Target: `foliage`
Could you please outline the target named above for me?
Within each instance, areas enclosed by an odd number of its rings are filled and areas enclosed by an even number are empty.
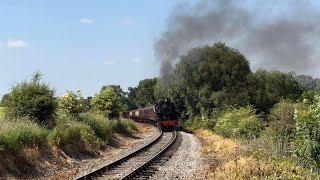
[[[137,108],[141,108],[153,105],[154,104],[160,100],[162,96],[160,81],[157,77],[152,79],[145,79],[140,81],[137,87],[133,88],[131,87],[127,88],[129,89],[128,98],[128,110],[132,110]]]
[[[173,84],[181,85],[179,90],[182,95],[185,102],[186,109],[186,113],[191,116],[203,115],[208,117],[214,107],[222,107],[226,105],[246,105],[249,101],[248,93],[245,91],[246,83],[246,76],[251,72],[247,59],[235,49],[229,47],[222,43],[217,43],[212,46],[206,46],[192,49],[184,56],[182,56],[172,74],[174,81],[178,81],[178,83],[173,82]]]
[[[112,123],[112,127],[113,131],[119,133],[127,135],[131,134],[139,129],[137,129],[137,128],[132,121],[128,120],[122,120],[118,119],[115,121],[110,122]]]
[[[295,140],[296,154],[302,161],[309,165],[316,166],[319,170],[320,166],[320,96],[315,96],[315,102],[306,110],[296,110],[294,118],[296,122],[296,136]]]
[[[300,84],[305,91],[312,91],[316,89],[320,82],[320,80],[317,78],[314,79],[312,76],[306,75],[298,75],[296,76],[295,77],[296,81]]]
[[[86,113],[84,113],[80,114],[79,121],[84,123],[90,126],[95,133],[96,136],[102,140],[107,142],[111,140],[112,134],[112,129],[111,122],[101,115],[96,114],[88,112]]]
[[[34,122],[26,118],[10,119],[8,119],[0,118],[0,151],[4,150],[7,151],[15,152],[22,148],[22,147],[42,144],[46,142],[46,139],[48,131]]]
[[[282,99],[288,99],[294,101],[298,99],[302,93],[302,90],[298,82],[294,78],[293,73],[285,73],[278,71],[271,71],[269,72],[265,70],[259,69],[255,73],[248,75],[248,81],[250,89],[251,104],[255,105],[256,108],[267,113],[271,107]]]
[[[53,124],[53,119],[54,113],[57,106],[56,98],[55,100],[54,96],[55,90],[51,88],[49,84],[43,83],[41,81],[41,76],[40,72],[36,72],[30,82],[24,81],[14,86],[8,96],[4,102],[4,106],[6,106],[6,114],[10,117],[14,118],[27,116],[35,120],[40,123]]]
[[[9,94],[4,94],[1,99],[0,104],[0,106],[4,106],[4,103],[7,98],[8,98]]]
[[[96,94],[94,98],[93,96],[92,103],[94,110],[106,117],[110,119],[117,118],[120,116],[121,106],[121,98],[120,98],[118,93],[117,92],[114,88],[105,88],[100,91],[100,93]]]
[[[4,118],[5,116],[5,107],[1,107],[0,105],[0,118]]]
[[[268,118],[270,122],[268,127],[262,133],[261,137],[263,146],[268,152],[274,156],[282,157],[283,156],[291,156],[294,149],[293,145],[295,136],[295,129],[294,112],[296,104],[286,100],[282,100],[273,107],[270,114]]]
[[[255,112],[256,110],[249,106],[248,107],[232,108],[230,108],[226,109],[216,121],[215,130],[218,133],[226,137],[238,138],[251,139],[257,137],[262,129],[265,127],[265,122],[262,121],[259,117],[259,115],[256,115]]]
[[[209,167],[206,175],[206,179],[277,179],[319,179],[320,175],[315,172],[303,167],[297,162],[292,159],[286,158],[275,158],[264,153],[263,151],[259,150],[252,152],[248,147],[248,143],[240,140],[239,139],[235,140],[227,138],[224,138],[211,131],[199,129],[200,130],[195,131],[195,134],[201,142],[203,147],[202,150],[203,155],[207,158]],[[217,164],[217,159],[221,160]]]
[[[77,147],[77,151],[89,151],[97,149],[101,143],[95,135],[94,131],[92,130],[90,126],[84,123],[76,121],[76,120],[70,117],[64,116],[59,116],[56,127],[50,132],[48,137],[49,141],[53,142],[67,151],[69,147]]]
[[[175,103],[177,112],[178,112],[178,118],[183,119],[188,119],[189,117],[187,114],[186,97],[182,92],[182,87],[183,87],[181,83],[177,80],[171,80],[171,81],[168,86],[167,90],[167,94],[170,99]],[[176,77],[178,76],[174,76],[172,77]]]
[[[124,92],[120,86],[121,85],[106,85],[108,86],[103,86],[101,90],[107,89],[110,88],[114,90],[120,98],[120,103],[121,111],[123,111],[127,109],[128,109],[128,104],[126,96],[127,94],[128,93]]]
[[[202,121],[202,119],[198,117],[194,117],[182,122],[182,125],[181,125],[184,130],[189,131],[195,131],[195,130],[200,128],[203,127],[204,123],[204,121]]]
[[[79,113],[83,112],[85,108],[82,100],[83,99],[81,96],[80,91],[76,92],[78,93],[71,92],[73,91],[68,91],[67,93],[58,99],[58,107],[59,111],[68,115],[76,116],[80,114]]]
[[[114,121],[109,121],[104,117],[100,115],[89,112],[85,113],[80,114],[79,121],[84,123],[90,126],[94,131],[97,137],[104,141],[109,142],[111,142],[110,141],[112,137],[112,133],[116,132],[119,133],[129,135],[138,130],[134,123],[130,120],[122,120],[118,119]]]

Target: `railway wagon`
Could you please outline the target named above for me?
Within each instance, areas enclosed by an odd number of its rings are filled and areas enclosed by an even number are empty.
[[[138,122],[150,122],[155,124],[161,128],[166,129],[177,129],[179,125],[177,114],[174,103],[170,101],[171,100],[167,98],[167,99],[162,100],[158,103],[157,103],[153,106],[151,106],[143,108],[125,112],[123,112],[123,117],[132,119]]]

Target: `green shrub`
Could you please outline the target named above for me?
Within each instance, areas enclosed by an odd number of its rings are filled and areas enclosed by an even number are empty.
[[[319,169],[320,167],[320,96],[315,96],[315,102],[306,110],[296,110],[295,112],[296,130],[295,128],[296,133],[295,144],[296,150],[296,154],[302,161],[308,165],[315,166]]]
[[[191,118],[185,121],[183,121],[181,127],[182,125],[182,128],[188,131],[193,131],[202,127],[206,126],[206,124],[205,124],[207,120],[201,120],[203,119],[199,117],[196,117],[192,118],[191,120]]]
[[[95,133],[95,135],[105,141],[109,141],[111,139],[112,135],[112,127],[111,122],[101,115],[95,114],[91,112],[86,112],[88,113],[84,113],[80,114],[79,120],[84,123],[88,125],[92,128]]]
[[[57,120],[57,124],[55,128],[51,131],[48,137],[49,141],[52,141],[60,147],[64,148],[69,146],[75,146],[80,149],[77,150],[89,150],[96,149],[101,145],[101,141],[98,140],[94,132],[89,125],[86,124],[78,121],[69,117],[64,116],[60,116]]]
[[[218,119],[222,116],[223,113],[224,112],[219,109],[214,109],[211,114],[211,117],[209,118],[204,119],[203,122],[203,127],[205,127],[205,128],[213,131]]]
[[[217,120],[216,123],[215,128],[214,128],[216,132],[226,137],[240,138],[249,139],[257,137],[262,129],[265,127],[265,122],[264,122],[260,119],[258,114],[257,116],[255,113],[255,109],[249,106],[250,107],[230,108],[226,109]]]
[[[117,119],[119,120],[115,120],[111,122],[112,124],[112,128],[115,132],[123,134],[132,134],[133,132],[138,130],[137,128],[132,121],[128,120],[121,120]]]
[[[6,98],[3,103],[6,108],[6,115],[13,118],[24,117],[26,116],[31,118],[40,123],[52,124],[54,119],[53,117],[56,107],[57,103],[54,97],[55,91],[47,84],[41,82],[41,74],[38,72],[36,72],[30,82],[24,81],[19,83],[13,87],[11,91]]]
[[[9,151],[14,151],[14,152],[24,147],[34,145],[39,145],[45,143],[48,132],[47,130],[37,124],[26,118],[12,119],[8,119],[0,118],[0,150]]]
[[[77,94],[71,91],[68,91],[67,93],[58,99],[58,107],[59,111],[68,115],[77,116],[82,112],[84,111],[84,107],[82,103],[82,98],[79,90]]]
[[[293,146],[295,134],[295,125],[294,116],[295,104],[289,101],[282,100],[273,107],[270,114],[268,118],[270,121],[269,126],[262,132],[261,139],[262,139],[264,148],[266,148],[269,153],[275,156],[291,155],[294,150],[294,146]]]
[[[110,119],[117,118],[120,116],[121,106],[121,101],[120,97],[116,91],[115,89],[110,87],[111,88],[106,88],[101,90],[100,93],[96,94],[94,98],[93,96],[92,103],[93,107],[95,111]]]

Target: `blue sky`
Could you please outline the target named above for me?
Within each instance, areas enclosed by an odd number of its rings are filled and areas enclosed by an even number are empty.
[[[51,1],[31,0],[26,1],[16,0],[0,0],[0,96],[10,91],[11,87],[16,83],[30,78],[33,73],[38,70],[44,74],[44,80],[56,88],[58,97],[68,90],[76,90],[81,89],[84,96],[91,96],[98,92],[103,85],[118,84],[126,91],[128,87],[136,86],[140,80],[159,76],[159,63],[154,59],[153,43],[166,28],[166,21],[176,5],[183,2],[196,3],[195,0],[161,0],[156,1],[150,0],[91,0],[70,0],[66,1],[60,0]],[[265,1],[248,0],[241,3],[250,10],[258,22],[260,19],[277,18],[288,9],[285,3],[293,1],[280,1],[275,0]],[[253,69],[259,68],[259,59],[254,56],[247,56]],[[311,8],[318,15],[320,4],[312,0]],[[320,78],[319,71],[315,70],[306,73]],[[293,10],[295,15],[300,9],[299,5]],[[305,15],[300,18],[304,21],[311,18]],[[320,57],[318,52],[316,57]],[[313,58],[317,62],[318,58]]]
[[[103,85],[114,84],[120,84],[125,91],[128,86],[136,86],[140,80],[158,76],[159,67],[153,55],[152,47],[154,40],[165,26],[166,18],[169,13],[176,4],[185,1],[179,0],[170,0],[152,1],[146,0],[132,1],[128,0],[110,1],[82,1],[76,0],[60,1],[50,1],[30,0],[26,1],[10,0],[0,0],[0,7],[0,91],[0,95],[7,93],[14,84],[30,77],[34,71],[39,70],[44,74],[44,80],[54,86],[57,90],[57,95],[61,95],[67,90],[74,90],[81,89],[85,96],[94,95]]]

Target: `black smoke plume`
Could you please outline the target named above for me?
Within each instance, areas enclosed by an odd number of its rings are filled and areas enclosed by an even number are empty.
[[[169,16],[167,22],[166,28],[155,41],[154,46],[155,57],[161,63],[161,75],[163,88],[166,88],[169,79],[169,75],[178,57],[183,54],[189,49],[196,46],[214,43],[220,41],[224,42],[238,49],[248,57],[251,63],[258,67],[291,71],[296,71],[300,73],[308,73],[315,65],[315,50],[318,46],[316,38],[319,34],[320,23],[318,23],[319,11],[312,2],[292,0],[284,1],[258,1],[259,3],[251,1],[215,0],[201,0],[197,3],[192,5],[186,3],[177,5]]]

